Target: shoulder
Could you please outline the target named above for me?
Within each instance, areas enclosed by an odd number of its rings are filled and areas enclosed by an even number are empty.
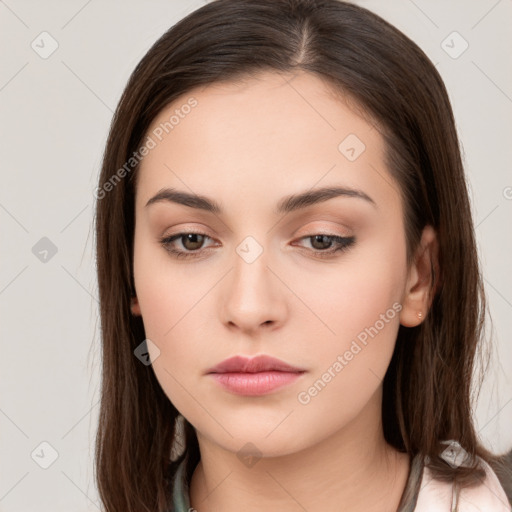
[[[456,510],[460,512],[511,512],[511,506],[503,488],[500,483],[496,474],[484,460],[479,459],[486,472],[486,478],[477,486],[469,488],[464,488],[460,491],[458,509],[454,509],[455,501],[455,492],[452,484],[438,481],[433,478],[429,468],[425,466],[417,501],[414,512],[447,511]]]

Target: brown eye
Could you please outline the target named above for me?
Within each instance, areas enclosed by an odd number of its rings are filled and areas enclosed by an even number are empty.
[[[204,235],[199,234],[195,233],[188,233],[180,236],[183,246],[185,249],[193,251],[201,248],[205,238]]]
[[[178,258],[197,257],[205,250],[203,247],[206,240],[211,238],[206,234],[191,232],[184,232],[166,237],[160,240],[160,242],[165,249],[172,255]]]
[[[311,245],[314,249],[321,250],[329,249],[332,246],[333,242],[332,237],[325,235],[320,234],[318,235],[314,235],[310,237],[309,237],[312,241]]]
[[[354,236],[346,237],[342,237],[337,235],[321,234],[315,234],[303,237],[299,240],[304,240],[309,241],[311,248],[309,251],[316,257],[323,258],[334,257],[337,252],[347,251],[350,247],[354,245],[356,239]]]

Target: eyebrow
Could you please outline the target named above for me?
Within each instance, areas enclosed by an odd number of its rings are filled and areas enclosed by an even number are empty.
[[[276,214],[283,214],[305,208],[318,203],[324,202],[330,199],[338,197],[358,198],[364,200],[369,203],[375,208],[377,208],[376,202],[363,191],[347,187],[326,187],[305,191],[282,198],[278,203],[274,212]],[[162,189],[146,203],[145,207],[160,202],[169,202],[179,204],[193,208],[207,211],[216,214],[222,214],[222,209],[216,201],[205,196],[195,194],[170,188]]]

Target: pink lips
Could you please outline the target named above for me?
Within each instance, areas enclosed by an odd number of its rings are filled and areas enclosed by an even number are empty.
[[[255,396],[265,394],[295,381],[306,371],[300,368],[294,367],[278,359],[263,355],[252,358],[248,358],[240,356],[235,356],[224,361],[207,371],[218,383],[228,390],[236,394],[251,396]]]

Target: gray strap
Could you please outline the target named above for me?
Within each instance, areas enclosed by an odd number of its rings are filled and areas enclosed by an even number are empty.
[[[424,467],[424,462],[419,453],[412,460],[408,479],[403,493],[398,507],[397,512],[412,512],[415,510],[421,484]]]

